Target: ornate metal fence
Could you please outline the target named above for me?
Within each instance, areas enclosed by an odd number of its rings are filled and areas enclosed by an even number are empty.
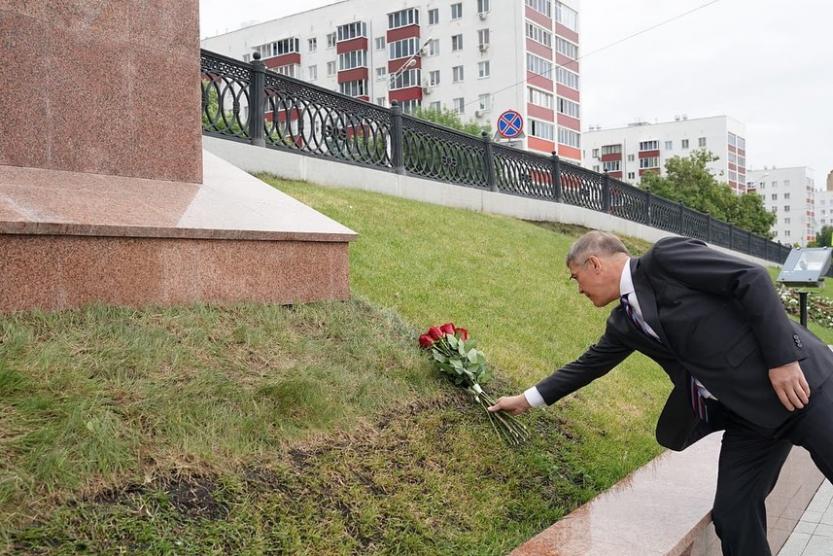
[[[674,202],[656,196],[613,178],[561,160],[555,155],[548,157],[495,144],[485,135],[479,138],[402,114],[401,108],[395,104],[387,109],[267,70],[258,57],[250,64],[203,50],[201,54],[202,88],[202,121],[204,134],[319,157],[476,188],[579,206],[682,235],[699,238],[717,245],[780,263],[785,260],[790,248],[755,235]]]

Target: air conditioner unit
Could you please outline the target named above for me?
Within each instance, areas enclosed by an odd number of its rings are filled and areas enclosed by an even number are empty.
[[[475,112],[475,116],[479,118],[484,116],[486,112],[485,110],[476,110]]]
[[[479,14],[479,18],[482,20],[486,20],[488,15],[488,12],[480,12]]]
[[[479,49],[481,52],[485,52],[488,50],[489,46],[489,44],[487,43],[483,43],[479,45]]]
[[[433,90],[433,87],[429,85],[423,85],[422,88],[423,93],[427,95],[431,94]]]

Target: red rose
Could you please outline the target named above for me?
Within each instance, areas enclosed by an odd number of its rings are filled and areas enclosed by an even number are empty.
[[[440,328],[441,331],[445,334],[449,334],[454,335],[455,331],[455,329],[454,324],[449,322],[450,323],[443,324]]]
[[[456,330],[458,334],[459,339],[464,340],[462,341],[468,340],[469,336],[467,329],[460,327],[459,326]]]
[[[436,327],[430,327],[427,334],[434,340],[438,340],[442,338],[444,334],[443,333],[440,328]]]
[[[419,342],[421,347],[425,349],[429,348],[433,345],[434,341],[432,337],[427,334],[424,334],[419,337]]]

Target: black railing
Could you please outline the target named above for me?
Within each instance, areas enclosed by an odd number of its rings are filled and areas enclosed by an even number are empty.
[[[390,110],[270,71],[257,58],[250,64],[201,50],[203,134],[319,157],[476,188],[579,206],[678,234],[702,239],[710,243],[779,263],[785,260],[791,247],[776,243],[618,180],[559,159],[555,153],[549,157],[496,144],[485,134],[480,138],[403,114],[396,102]]]

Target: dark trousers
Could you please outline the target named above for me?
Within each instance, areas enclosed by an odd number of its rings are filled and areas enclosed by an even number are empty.
[[[766,535],[766,520],[765,499],[775,485],[782,466],[793,445],[804,447],[827,479],[833,481],[833,379],[821,388],[811,392],[810,403],[790,417],[784,425],[776,430],[763,429],[720,407],[714,413],[725,428],[719,460],[718,482],[712,517],[725,556],[765,556],[771,554]]]

